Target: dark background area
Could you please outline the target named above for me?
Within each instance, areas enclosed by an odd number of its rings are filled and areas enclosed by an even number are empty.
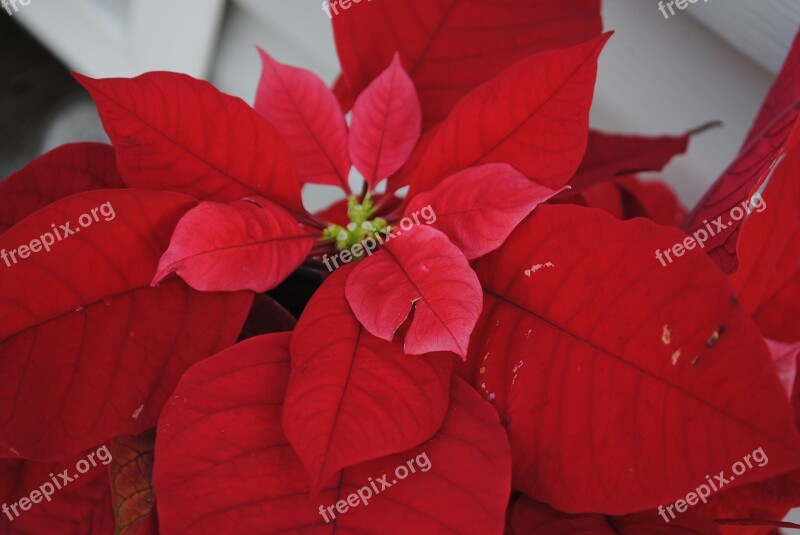
[[[12,17],[0,16],[0,106],[0,180],[40,154],[46,130],[58,111],[83,97],[82,89],[72,78],[67,68],[56,59],[41,45],[14,21]]]

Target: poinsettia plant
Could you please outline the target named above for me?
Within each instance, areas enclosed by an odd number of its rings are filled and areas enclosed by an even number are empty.
[[[644,137],[589,131],[589,117],[599,56],[610,35],[602,32],[598,0],[479,2],[365,2],[332,21],[343,73],[332,89],[310,71],[284,65],[262,50],[263,73],[253,107],[189,76],[158,71],[130,79],[76,78],[93,96],[112,145],[77,143],[51,151],[0,183],[0,250],[15,253],[0,269],[0,527],[9,534],[356,533],[770,533],[800,500],[798,253],[800,249],[800,158],[797,119],[800,102],[800,41],[796,42],[738,158],[689,214],[663,182],[640,180],[639,172],[658,171],[687,148],[691,135]],[[337,186],[344,197],[319,213],[307,211],[301,197],[305,183]],[[709,237],[710,224],[739,208],[749,213]],[[663,249],[675,252],[668,266],[653,254]],[[95,463],[101,445],[109,462]],[[756,198],[767,210],[750,210]]]

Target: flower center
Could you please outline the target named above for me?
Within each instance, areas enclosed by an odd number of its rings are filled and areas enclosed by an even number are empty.
[[[351,222],[345,227],[335,224],[329,225],[323,232],[323,238],[335,240],[337,249],[341,251],[348,249],[370,237],[374,237],[378,234],[386,234],[392,229],[387,221],[381,217],[372,218],[376,209],[369,195],[361,202],[352,195],[348,200],[348,218]]]

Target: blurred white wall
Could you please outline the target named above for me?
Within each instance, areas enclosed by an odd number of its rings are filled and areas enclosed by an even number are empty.
[[[800,2],[793,0],[711,0],[694,4],[665,21],[654,0],[604,0],[605,27],[617,31],[602,56],[592,121],[595,127],[615,131],[653,134],[681,133],[709,121],[721,120],[725,125],[695,138],[686,157],[679,158],[664,173],[686,203],[692,205],[732,160],[800,24]],[[95,76],[130,75],[153,69],[179,70],[210,79],[223,90],[252,101],[261,66],[253,46],[260,45],[282,61],[309,68],[331,82],[338,71],[329,20],[317,0],[34,0],[17,17],[72,67]],[[314,206],[325,204],[318,191],[313,197]]]

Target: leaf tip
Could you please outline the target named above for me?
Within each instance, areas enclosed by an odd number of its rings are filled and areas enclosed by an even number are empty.
[[[174,271],[174,268],[170,266],[164,266],[160,265],[150,284],[151,287],[156,287],[170,274]]]
[[[82,86],[89,91],[91,87],[98,80],[90,77],[76,71],[70,71],[71,76]]]

